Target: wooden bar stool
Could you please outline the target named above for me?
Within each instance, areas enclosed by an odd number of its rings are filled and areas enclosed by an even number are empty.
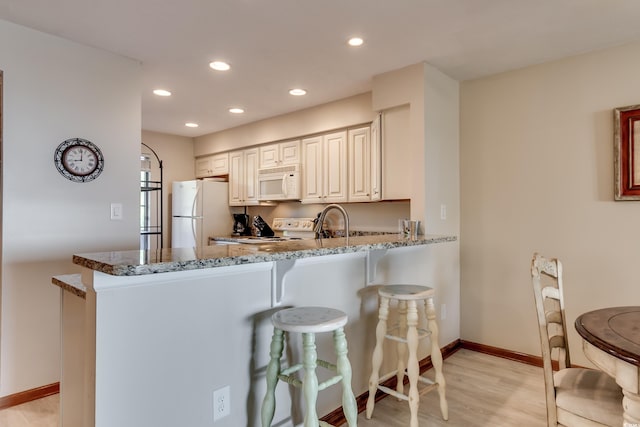
[[[434,289],[425,286],[409,285],[390,285],[379,288],[378,293],[380,299],[379,314],[379,321],[376,328],[376,343],[372,358],[372,371],[369,383],[369,395],[366,407],[366,418],[370,419],[374,410],[376,389],[409,402],[411,416],[410,421],[410,427],[418,427],[418,418],[419,396],[437,388],[439,393],[441,413],[444,420],[448,420],[448,407],[445,396],[445,381],[442,371],[442,357],[438,342],[438,327],[436,321],[436,315],[433,301]],[[435,382],[419,375],[419,362],[417,356],[418,344],[419,340],[430,336],[431,346],[431,359],[435,372]],[[379,372],[383,359],[383,343],[386,338],[397,342],[398,365],[396,370],[380,378]],[[390,300],[398,300],[398,324],[389,329],[387,327]],[[419,317],[416,301],[424,300],[428,330],[418,328]],[[396,391],[379,384],[395,376],[397,377]],[[403,385],[405,369],[409,380],[409,394],[405,394]],[[418,381],[424,382],[428,386],[418,391]]]
[[[270,360],[266,373],[267,389],[262,407],[262,427],[270,427],[273,420],[275,409],[275,391],[278,380],[302,388],[306,407],[304,427],[330,426],[329,424],[318,420],[316,405],[318,392],[341,381],[343,390],[342,399],[343,410],[349,426],[355,427],[357,422],[357,407],[351,386],[351,366],[347,356],[347,343],[344,331],[344,326],[348,320],[347,314],[339,310],[323,307],[300,307],[281,310],[275,313],[272,317],[274,332],[270,349]],[[283,341],[284,331],[292,333],[302,333],[303,341],[303,363],[282,370],[280,361],[283,351]],[[315,333],[333,332],[335,351],[337,358],[337,365],[317,359],[315,340]],[[317,365],[336,372],[337,375],[319,384],[315,369]],[[301,381],[292,374],[304,368],[304,375]]]

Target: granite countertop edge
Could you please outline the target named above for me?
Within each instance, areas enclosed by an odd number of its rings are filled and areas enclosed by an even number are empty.
[[[73,263],[97,271],[116,276],[133,276],[182,271],[267,262],[340,254],[451,242],[457,241],[457,236],[447,235],[422,235],[417,238],[407,238],[397,234],[376,235],[316,240],[299,240],[283,242],[256,244],[217,245],[198,248],[168,249],[153,251],[125,251],[105,252],[73,255]]]
[[[52,277],[52,284],[56,285],[62,289],[71,293],[83,299],[87,298],[86,297],[86,288],[82,282],[81,275],[79,274],[69,274],[65,275],[58,275]]]

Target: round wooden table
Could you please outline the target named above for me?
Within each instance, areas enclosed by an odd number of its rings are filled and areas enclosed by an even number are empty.
[[[640,427],[640,306],[606,308],[584,313],[576,319],[575,328],[583,339],[583,349],[587,358],[603,371],[612,376],[623,390],[624,427]]]

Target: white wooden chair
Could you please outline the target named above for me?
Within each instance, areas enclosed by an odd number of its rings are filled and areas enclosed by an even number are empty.
[[[623,425],[622,391],[612,377],[599,370],[571,367],[566,328],[562,276],[562,263],[556,259],[545,258],[536,253],[533,258],[531,267],[532,281],[539,324],[544,374],[548,426],[614,426],[619,427]],[[557,373],[553,371],[552,360],[558,363]]]

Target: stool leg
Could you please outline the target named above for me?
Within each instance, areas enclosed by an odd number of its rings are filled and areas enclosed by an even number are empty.
[[[274,416],[275,408],[275,390],[278,380],[278,376],[281,370],[280,360],[282,356],[283,348],[283,331],[274,327],[274,331],[270,348],[270,360],[266,372],[266,378],[267,388],[263,402],[261,412],[262,427],[270,427]]]
[[[408,361],[409,393],[409,404],[411,416],[410,421],[410,427],[418,427],[418,420],[417,416],[419,404],[418,379],[419,375],[419,366],[417,357],[418,343],[418,334],[417,330],[418,318],[418,314],[415,300],[408,301],[407,318],[407,343],[409,355]]]
[[[303,366],[305,371],[302,385],[306,407],[306,412],[304,420],[304,427],[318,427],[319,423],[316,406],[318,391],[318,381],[316,373],[317,362],[317,357],[315,341],[315,335],[312,333],[303,333]]]
[[[351,386],[352,372],[350,363],[347,355],[348,351],[347,346],[347,341],[342,327],[333,332],[335,349],[337,357],[337,373],[342,376],[342,383],[343,391],[342,402],[343,410],[348,426],[355,427],[357,423],[357,414],[358,414],[356,401]]]
[[[379,372],[383,358],[383,344],[387,329],[387,321],[389,310],[389,299],[384,297],[380,297],[379,320],[376,329],[376,344],[373,352],[372,361],[372,372],[369,381],[369,394],[366,407],[366,418],[370,419],[374,410],[375,400],[375,396],[377,389],[379,378]]]
[[[434,303],[432,298],[428,298],[426,302],[426,314],[428,321],[428,328],[431,332],[430,340],[431,344],[431,360],[433,364],[435,372],[435,381],[438,386],[438,391],[440,399],[440,406],[442,415],[444,420],[448,420],[448,406],[445,395],[446,382],[442,370],[443,361],[438,342],[438,326],[436,320],[436,315]]]
[[[396,391],[401,394],[404,394],[404,384],[403,384],[406,366],[406,357],[407,343],[399,341],[397,343],[397,374],[396,376],[397,380]],[[407,320],[406,316],[407,312],[407,303],[403,299],[398,302],[398,321],[399,327],[398,336],[402,337],[406,337],[407,329]],[[403,400],[398,398],[397,400]]]

